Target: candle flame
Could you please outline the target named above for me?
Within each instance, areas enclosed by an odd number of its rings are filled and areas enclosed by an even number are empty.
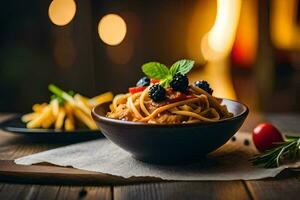
[[[215,22],[213,26],[209,32],[204,36],[201,42],[201,48],[204,58],[208,60],[219,60],[227,57],[231,50],[234,42],[236,31],[238,24],[240,14],[241,6],[241,0],[217,0],[217,14]]]

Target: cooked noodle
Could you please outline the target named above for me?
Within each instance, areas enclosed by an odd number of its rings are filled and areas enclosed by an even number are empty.
[[[200,88],[190,85],[188,93],[182,98],[176,98],[157,103],[150,99],[148,93],[150,85],[144,91],[133,94],[128,93],[119,95],[115,97],[111,106],[110,105],[111,111],[107,113],[107,116],[111,118],[129,121],[162,124],[191,123],[207,123],[216,122],[222,119],[231,117],[234,115],[228,111],[226,106],[221,104],[219,100]]]

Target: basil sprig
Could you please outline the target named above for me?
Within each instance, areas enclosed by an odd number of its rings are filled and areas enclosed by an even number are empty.
[[[142,70],[146,75],[148,77],[152,79],[155,79],[160,80],[160,84],[164,87],[168,87],[173,78],[174,74],[180,73],[183,75],[187,74],[193,67],[194,65],[194,61],[185,59],[183,59],[176,62],[168,69],[165,65],[158,62],[150,62],[146,63],[142,66]]]

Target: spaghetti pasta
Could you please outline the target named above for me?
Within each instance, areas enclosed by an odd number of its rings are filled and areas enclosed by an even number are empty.
[[[218,99],[214,97],[202,89],[194,86],[189,86],[186,93],[177,92],[171,89],[167,90],[168,97],[165,101],[157,102],[153,101],[149,96],[149,91],[150,85],[143,90],[142,92],[122,94],[115,97],[111,106],[110,105],[111,111],[107,113],[107,117],[122,120],[139,122],[161,124],[191,123],[211,123],[216,122],[222,119],[228,118],[234,115],[228,111],[226,106],[221,104]]]

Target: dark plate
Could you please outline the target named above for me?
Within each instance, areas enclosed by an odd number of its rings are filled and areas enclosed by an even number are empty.
[[[103,137],[102,133],[98,130],[82,129],[76,129],[73,131],[67,131],[51,129],[30,129],[26,128],[26,124],[21,121],[21,114],[19,114],[14,117],[9,119],[5,121],[0,124],[0,128],[5,131],[28,136],[43,136],[64,137],[73,137],[92,138],[96,138]]]
[[[177,124],[173,125],[163,124],[149,124],[125,121],[112,119],[105,117],[108,110],[108,104],[98,105],[92,111],[92,116],[95,121],[102,132],[107,138],[125,150],[131,153],[136,159],[148,162],[168,164],[192,162],[193,161],[198,161],[211,152],[224,144],[236,133],[243,123],[247,116],[249,111],[245,105],[236,101],[225,99],[223,99],[223,104],[227,105],[229,111],[235,115],[231,118],[225,119],[214,123],[204,124],[197,123],[193,124]]]

